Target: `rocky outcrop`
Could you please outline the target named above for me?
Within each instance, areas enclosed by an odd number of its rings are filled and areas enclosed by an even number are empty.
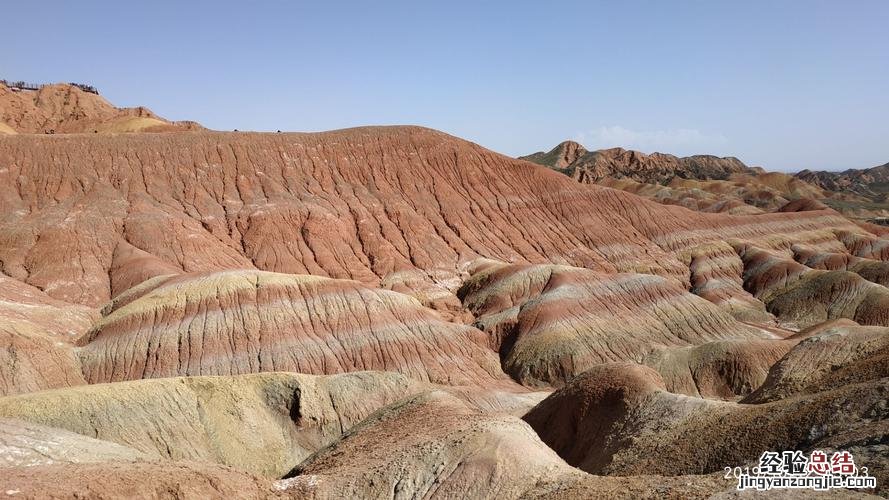
[[[605,178],[628,178],[641,182],[667,184],[675,177],[697,179],[728,179],[732,174],[755,172],[736,158],[731,157],[723,158],[707,155],[699,155],[681,158],[669,154],[655,153],[648,155],[640,152],[615,148],[589,152],[577,143],[568,141],[562,143],[548,153],[538,153],[520,158],[554,168],[563,169],[570,175],[582,182],[594,183]]]
[[[881,183],[889,170],[889,164],[869,170],[840,173],[803,171],[795,176],[779,172],[767,172],[757,167],[748,167],[734,157],[721,158],[709,155],[699,155],[682,158],[662,153],[647,154],[616,148],[589,152],[573,141],[565,141],[547,153],[541,152],[519,158],[543,165],[566,174],[581,182],[602,185],[629,192],[669,205],[679,205],[693,210],[740,215],[778,211],[782,212],[836,210],[852,217],[884,220],[889,212],[886,202],[887,192]]]
[[[889,183],[889,163],[866,169],[851,169],[840,172],[812,171],[807,169],[797,173],[796,177],[809,183],[830,191],[851,192],[865,197],[873,201],[884,201],[889,193],[886,188]]]
[[[568,167],[574,163],[580,158],[589,153],[582,145],[574,141],[569,140],[561,143],[548,152],[539,152],[519,158],[526,160],[556,169],[563,169]]]

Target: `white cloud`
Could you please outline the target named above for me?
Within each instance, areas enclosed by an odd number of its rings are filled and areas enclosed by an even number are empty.
[[[639,150],[648,153],[657,151],[666,153],[681,154],[710,153],[716,148],[720,148],[728,142],[725,136],[718,134],[708,134],[695,129],[677,129],[650,131],[639,131],[628,129],[619,125],[601,127],[578,134],[577,140],[591,150],[618,147]]]

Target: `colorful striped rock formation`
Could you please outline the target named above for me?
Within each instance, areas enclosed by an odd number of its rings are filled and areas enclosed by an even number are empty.
[[[141,290],[142,295],[118,307],[98,321],[83,339],[79,350],[86,380],[91,383],[179,376],[244,374],[271,371],[288,371],[313,374],[330,374],[366,370],[386,370],[402,373],[420,381],[456,385],[512,385],[502,373],[495,353],[488,348],[485,334],[469,326],[446,322],[409,295],[366,287],[357,282],[306,275],[290,275],[249,270],[179,275],[160,282],[156,287]]]
[[[744,264],[744,287],[767,306],[768,311],[783,321],[804,327],[839,318],[849,318],[861,324],[889,326],[889,288],[871,282],[854,272],[838,270],[832,271],[814,270],[789,258],[749,245],[741,245],[736,248]]]
[[[143,108],[122,110],[79,88],[53,86],[0,94],[0,269],[0,492],[15,498],[622,498],[703,498],[736,494],[722,468],[751,465],[766,450],[848,449],[886,484],[889,296],[889,232],[873,224],[854,222],[812,198],[822,191],[800,180],[750,169],[733,158],[649,156],[623,151],[589,153],[574,143],[535,158],[617,189],[583,182],[528,161],[517,160],[434,130],[412,126],[368,127],[317,133],[222,133],[162,121]]]
[[[633,274],[603,274],[585,269],[550,265],[511,265],[491,263],[472,275],[461,290],[464,302],[477,318],[479,327],[492,333],[497,342],[492,346],[501,353],[505,371],[525,385],[560,384],[599,363],[640,359],[656,351],[671,347],[696,345],[719,339],[733,338],[754,339],[763,336],[761,332],[737,321],[710,302],[686,291],[675,281],[651,275]]]
[[[204,132],[171,134],[85,135],[15,135],[0,140],[0,201],[6,209],[0,216],[0,256],[5,274],[43,289],[54,298],[99,307],[123,288],[110,277],[128,258],[129,245],[153,268],[146,275],[244,268],[358,280],[366,284],[413,292],[425,303],[443,303],[434,292],[454,295],[465,264],[480,257],[510,262],[566,264],[606,272],[645,272],[688,281],[688,264],[677,252],[708,242],[737,238],[770,247],[775,234],[784,234],[789,241],[802,244],[827,227],[863,236],[864,230],[829,210],[747,216],[699,213],[646,201],[627,193],[580,183],[530,163],[511,159],[439,132],[415,127],[372,127],[314,134],[243,134]],[[121,283],[132,283],[136,278],[118,278]]]

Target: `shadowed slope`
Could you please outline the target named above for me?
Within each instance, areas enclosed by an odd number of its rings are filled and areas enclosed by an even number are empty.
[[[846,385],[834,390],[758,405],[740,405],[735,403],[710,401],[668,393],[658,374],[649,368],[626,364],[599,365],[583,374],[539,404],[524,417],[546,443],[569,463],[589,472],[613,475],[705,473],[720,471],[728,464],[755,465],[763,450],[827,450],[848,449],[878,477],[878,486],[886,478],[888,462],[884,444],[889,432],[889,410],[885,404],[889,391],[889,379]]]
[[[712,342],[688,347],[677,347],[655,352],[647,356],[642,362],[658,371],[664,381],[666,389],[674,393],[707,398],[732,399],[749,394],[764,382],[771,366],[796,344],[796,340],[758,339],[743,339]]]

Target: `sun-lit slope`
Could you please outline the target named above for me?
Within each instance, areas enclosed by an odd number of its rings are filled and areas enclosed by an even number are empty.
[[[768,311],[783,321],[805,327],[834,319],[847,318],[866,325],[889,326],[889,288],[869,281],[854,272],[842,270],[816,270],[799,263],[788,257],[750,245],[736,244],[736,249],[744,264],[744,287],[767,306]]]
[[[713,476],[658,477],[648,476],[625,478],[591,476],[569,466],[541,441],[528,424],[514,416],[486,414],[443,392],[435,391],[420,394],[382,409],[350,430],[342,438],[316,453],[294,469],[289,477],[276,483],[277,487],[296,498],[470,498],[493,499],[544,498],[653,498],[666,496],[680,498],[704,498],[727,488],[724,482]]]
[[[90,437],[62,429],[11,418],[0,418],[0,476],[4,475],[10,467],[32,467],[59,463],[129,462],[148,459],[147,455],[123,445]]]
[[[531,163],[514,160],[436,131],[414,127],[372,127],[314,134],[253,134],[225,133],[11,136],[0,143],[0,203],[6,208],[0,216],[0,259],[7,274],[47,290],[53,297],[96,306],[110,299],[112,283],[108,273],[121,240],[168,265],[189,273],[240,267],[350,279],[410,292],[442,309],[460,306],[453,293],[463,264],[479,257],[518,262],[556,262],[603,271],[649,272],[687,281],[688,269],[676,252],[704,241],[729,238],[761,239],[777,233],[805,241],[807,233],[828,227],[864,232],[830,211],[738,217],[697,213],[648,201],[616,190],[584,185]]]
[[[6,124],[2,122],[0,122],[0,136],[5,135],[14,135],[18,133],[13,128]]]
[[[469,326],[447,322],[411,297],[391,291],[369,288],[353,281],[306,275],[292,275],[243,270],[178,276],[162,282],[109,313],[94,325],[79,351],[86,379],[91,383],[191,375],[223,375],[278,371],[318,374],[331,374],[364,370],[396,371],[421,381],[455,385],[493,385],[514,386],[501,371],[496,354],[487,348],[486,334]]]
[[[499,340],[493,347],[501,352],[504,369],[523,384],[561,384],[598,363],[641,359],[645,355],[671,347],[696,345],[715,340],[731,338],[759,338],[762,333],[739,322],[710,302],[686,291],[675,282],[657,276],[637,274],[603,274],[584,269],[550,265],[509,265],[492,263],[477,271],[461,289],[464,304],[478,317],[477,325]]]
[[[43,499],[52,498],[86,498],[98,500],[115,500],[124,498],[194,498],[259,499],[283,498],[272,487],[271,482],[232,468],[201,462],[166,462],[57,463],[27,467],[16,467],[8,468],[0,473],[0,491],[10,492],[11,498]]]
[[[99,133],[122,133],[141,132],[164,127],[168,122],[152,117],[138,117],[127,117],[120,119],[116,119],[96,126],[95,130]]]
[[[809,394],[842,386],[846,384],[870,381],[889,376],[889,328],[869,326],[859,326],[847,319],[821,324],[816,332],[800,332],[800,336],[805,338],[772,367],[764,384],[743,401],[751,403],[759,403],[777,400],[801,394]]]
[[[137,450],[143,459],[211,461],[270,478],[280,477],[312,453],[336,439],[349,428],[380,408],[419,391],[417,384],[395,373],[363,372],[323,377],[286,373],[271,373],[225,377],[199,377],[173,378],[94,385],[0,398],[0,415],[66,430]],[[0,418],[0,436],[4,428]]]
[[[203,128],[193,122],[170,122],[159,117],[145,107],[125,108],[117,108],[97,94],[86,92],[74,85],[68,84],[45,85],[38,90],[14,90],[0,83],[0,123],[10,128],[14,132],[25,134],[68,133],[112,133],[178,130],[197,130]]]
[[[93,320],[99,316],[97,312],[83,306],[69,304],[52,298],[34,287],[0,274],[0,396],[60,387],[84,384],[78,360],[71,343],[88,330]]]

